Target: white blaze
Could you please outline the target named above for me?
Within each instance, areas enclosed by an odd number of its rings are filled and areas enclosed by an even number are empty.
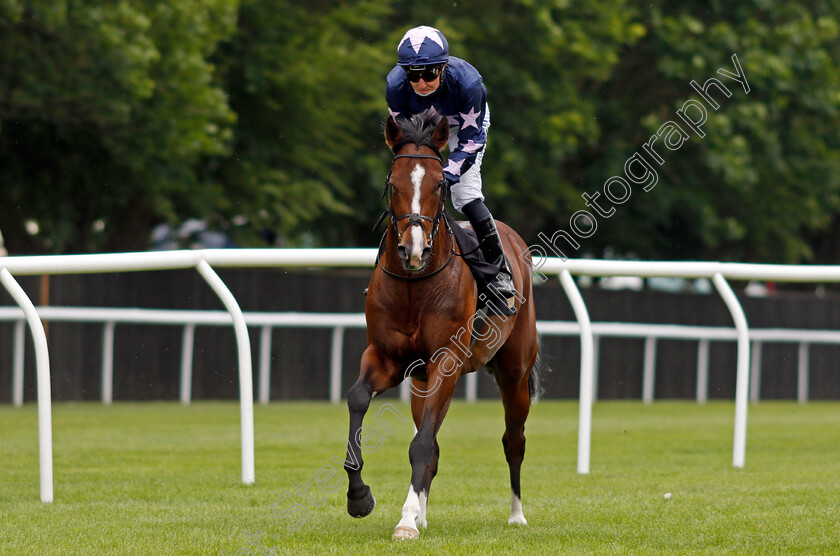
[[[425,169],[418,162],[410,175],[410,176],[414,189],[412,201],[412,212],[419,214],[420,212],[420,200],[422,180],[425,174]]]
[[[425,174],[425,170],[418,162],[410,175],[411,181],[414,187],[411,208],[413,213],[420,214],[420,201],[422,180]],[[419,266],[422,254],[423,246],[423,238],[422,227],[419,225],[413,225],[411,231],[412,243],[410,257],[410,261],[413,266]]]

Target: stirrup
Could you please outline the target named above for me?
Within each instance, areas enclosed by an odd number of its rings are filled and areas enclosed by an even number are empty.
[[[487,285],[488,293],[488,297],[487,304],[490,309],[489,314],[497,314],[505,316],[512,316],[517,314],[516,304],[517,292],[511,278],[506,271],[499,272],[492,281]]]
[[[497,292],[500,297],[505,298],[515,298],[518,292],[515,287],[511,278],[506,272],[499,272],[488,287]]]

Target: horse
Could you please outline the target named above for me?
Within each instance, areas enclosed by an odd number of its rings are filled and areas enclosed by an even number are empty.
[[[521,505],[520,471],[525,449],[524,426],[538,379],[538,341],[532,292],[530,251],[522,239],[509,226],[497,221],[498,230],[511,267],[516,291],[517,315],[478,316],[477,310],[479,290],[444,218],[446,190],[441,149],[449,142],[449,122],[430,110],[408,119],[387,118],[384,128],[385,139],[394,156],[386,184],[388,226],[366,296],[367,347],[361,358],[359,378],[348,391],[349,436],[344,467],[348,475],[347,512],[354,517],[369,516],[377,502],[362,478],[363,419],[373,397],[410,379],[412,414],[416,432],[409,449],[411,476],[408,494],[393,539],[419,538],[419,526],[427,527],[426,511],[431,483],[438,471],[439,449],[436,437],[449,407],[457,381],[462,376],[486,367],[498,385],[505,413],[505,429],[502,442],[510,474],[511,500],[509,524],[527,525]]]

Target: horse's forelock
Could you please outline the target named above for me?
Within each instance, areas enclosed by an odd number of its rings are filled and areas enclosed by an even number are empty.
[[[428,146],[437,151],[433,137],[433,132],[441,117],[434,109],[430,108],[422,112],[411,117],[410,119],[402,118],[396,120],[397,125],[400,127],[403,135],[399,146],[407,144],[423,145]]]

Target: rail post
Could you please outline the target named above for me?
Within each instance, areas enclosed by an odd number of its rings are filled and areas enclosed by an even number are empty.
[[[239,380],[242,447],[242,483],[252,485],[255,481],[255,474],[253,400],[254,402],[251,352],[249,335],[242,311],[233,295],[218,275],[202,257],[197,264],[198,271],[219,297],[232,317],[237,344],[238,354]]]
[[[34,305],[25,292],[6,268],[0,268],[0,280],[23,311],[30,328],[35,348],[37,379],[37,388],[39,435],[40,491],[42,502],[49,503],[53,501],[52,425],[51,416],[51,393],[49,355],[46,336],[42,322]]]
[[[750,351],[749,332],[746,318],[740,303],[725,278],[718,271],[713,278],[713,282],[724,301],[734,320],[737,336],[737,360],[736,383],[735,418],[733,449],[733,467],[743,468],[745,464],[746,433],[750,364]]]
[[[591,426],[593,395],[593,381],[594,373],[593,368],[594,356],[592,328],[587,309],[584,301],[571,275],[568,270],[563,270],[560,275],[560,281],[569,299],[576,317],[581,329],[580,333],[581,355],[578,454],[577,472],[581,474],[588,474],[590,470]]]

